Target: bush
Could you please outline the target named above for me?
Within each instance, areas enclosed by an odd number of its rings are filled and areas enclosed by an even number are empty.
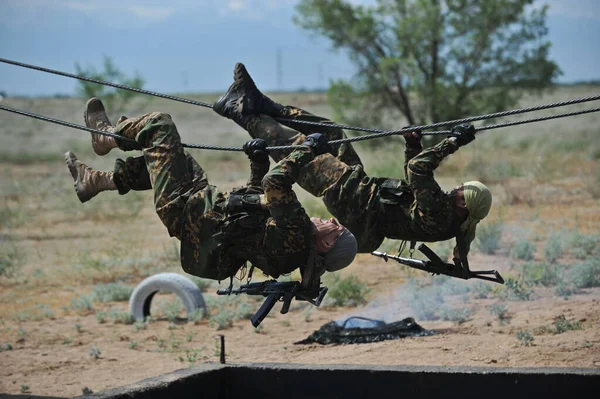
[[[209,326],[216,326],[216,330],[221,330],[226,329],[232,327],[235,318],[235,314],[234,310],[230,309],[222,309],[217,313],[210,316],[209,321]]]
[[[358,306],[366,303],[365,295],[367,295],[370,290],[356,275],[350,275],[346,277],[341,277],[337,274],[333,273],[328,276],[326,284],[328,288],[327,297],[332,300],[331,305],[334,306]]]
[[[439,317],[443,320],[449,321],[456,322],[460,324],[468,320],[470,316],[474,313],[472,308],[451,308],[447,306],[442,306],[439,310]]]
[[[24,253],[20,251],[16,245],[5,242],[5,238],[0,237],[0,276],[4,276],[11,277],[19,270],[23,263]]]
[[[505,281],[504,289],[500,291],[499,295],[502,299],[515,300],[529,300],[532,293],[529,284],[522,279],[517,279],[512,277],[508,277]]]
[[[113,282],[115,283],[102,284],[98,284],[94,286],[92,295],[94,299],[99,301],[103,303],[111,302],[124,301],[128,301],[132,293],[134,288],[125,284],[121,282]]]
[[[582,263],[577,264],[573,266],[570,273],[572,280],[573,284],[578,288],[587,288],[596,287],[600,286],[600,258],[592,258],[587,260]]]
[[[507,309],[506,305],[498,303],[488,306],[488,308],[489,312],[493,315],[495,315],[500,323],[500,324],[504,324],[510,320],[510,319],[507,315]]]
[[[586,256],[597,254],[600,254],[600,235],[585,235],[577,233],[572,237],[571,242],[571,251],[575,256],[579,258],[583,258]],[[579,256],[575,255],[579,253]]]
[[[410,306],[415,313],[415,318],[423,320],[436,320],[440,318],[438,311],[444,302],[443,297],[435,287],[427,287],[425,288],[419,288],[413,289],[412,295],[408,300]]]
[[[536,249],[535,245],[528,240],[523,240],[517,242],[512,248],[510,252],[510,257],[517,259],[529,261],[533,259]]]
[[[484,224],[480,224],[477,229],[475,243],[478,249],[483,252],[487,254],[494,254],[499,247],[500,249],[500,244],[503,227],[502,221],[497,221]]]
[[[543,250],[544,257],[551,263],[555,263],[558,258],[562,255],[563,249],[563,245],[562,234],[558,233],[553,233],[555,234],[550,235],[545,244]]]
[[[129,312],[121,311],[117,309],[111,309],[109,313],[108,312],[108,317],[112,319],[115,324],[128,324],[126,325],[132,324],[136,321],[135,320],[131,314]]]
[[[521,274],[523,278],[528,284],[548,286],[553,286],[557,284],[559,279],[556,265],[544,263],[525,263],[520,266]]]
[[[524,346],[532,346],[534,340],[533,336],[530,331],[525,330],[517,332],[516,336],[519,341],[520,344]]]
[[[85,313],[90,311],[93,310],[93,306],[92,301],[89,296],[83,295],[79,297],[71,300],[71,308],[79,313]]]
[[[555,330],[552,332],[555,334],[560,334],[568,331],[575,330],[581,330],[582,328],[579,322],[571,322],[570,320],[566,319],[564,315],[559,315],[554,322],[554,326]]]
[[[95,346],[91,346],[88,353],[90,357],[94,358],[92,359],[97,359],[99,358],[101,354],[101,350]]]
[[[483,299],[487,298],[489,294],[492,290],[492,287],[490,283],[486,283],[481,281],[476,281],[473,285],[472,291],[475,293],[475,297],[479,299]]]
[[[562,296],[564,299],[568,299],[568,297],[574,294],[577,294],[579,291],[575,285],[571,283],[561,282],[556,286],[555,290],[555,294],[558,296]]]

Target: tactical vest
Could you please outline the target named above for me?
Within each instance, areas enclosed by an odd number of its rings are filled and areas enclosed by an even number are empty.
[[[235,251],[240,245],[261,245],[267,220],[270,216],[268,209],[263,204],[261,192],[249,187],[236,190],[230,193],[222,209],[226,216],[218,232],[213,235],[213,238],[223,246],[224,251]],[[263,256],[257,251],[246,251],[248,259],[253,266],[257,267],[270,276],[277,278],[280,274],[279,268],[275,261]],[[252,246],[253,250],[257,246]]]

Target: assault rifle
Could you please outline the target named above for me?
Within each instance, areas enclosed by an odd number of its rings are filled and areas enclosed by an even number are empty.
[[[407,266],[435,274],[442,274],[458,278],[465,279],[476,278],[494,282],[504,284],[504,280],[497,270],[475,271],[470,271],[468,265],[459,263],[453,264],[444,262],[428,247],[424,244],[421,244],[416,248],[425,255],[429,261],[392,255],[382,252],[375,251],[371,254],[382,258],[387,262],[389,258]],[[493,277],[488,276],[493,274]]]
[[[253,326],[258,327],[263,320],[272,309],[276,302],[281,300],[283,303],[280,313],[285,314],[288,312],[292,299],[307,301],[313,305],[318,307],[327,293],[328,287],[319,287],[318,290],[308,290],[302,287],[300,281],[280,282],[273,280],[268,281],[244,284],[237,289],[235,289],[231,286],[226,289],[221,289],[217,291],[218,295],[244,294],[253,295],[261,295],[266,297],[266,299],[258,311],[250,319]]]

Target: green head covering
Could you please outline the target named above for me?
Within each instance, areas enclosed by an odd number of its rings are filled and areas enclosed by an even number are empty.
[[[465,240],[468,247],[475,237],[476,225],[487,216],[492,204],[492,195],[488,188],[482,183],[478,181],[470,181],[463,184],[464,196],[469,215],[467,220],[461,225],[461,229],[465,234]]]

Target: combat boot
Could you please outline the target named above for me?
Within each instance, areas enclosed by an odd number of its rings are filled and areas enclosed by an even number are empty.
[[[88,201],[102,191],[113,190],[117,190],[113,177],[115,173],[111,172],[104,172],[95,170],[78,160],[74,153],[70,151],[65,154],[65,161],[73,178],[75,190],[80,201],[83,203]]]
[[[219,114],[232,120],[244,128],[252,115],[264,114],[275,117],[282,116],[283,106],[273,101],[262,93],[257,87],[242,63],[236,63],[234,70],[234,81],[225,94],[214,103],[213,110]]]
[[[116,129],[112,126],[102,103],[98,98],[94,97],[87,101],[84,113],[84,119],[87,127],[98,130],[107,132],[114,133]],[[115,138],[95,133],[91,133],[93,151],[98,155],[106,155],[112,148],[118,148]]]

